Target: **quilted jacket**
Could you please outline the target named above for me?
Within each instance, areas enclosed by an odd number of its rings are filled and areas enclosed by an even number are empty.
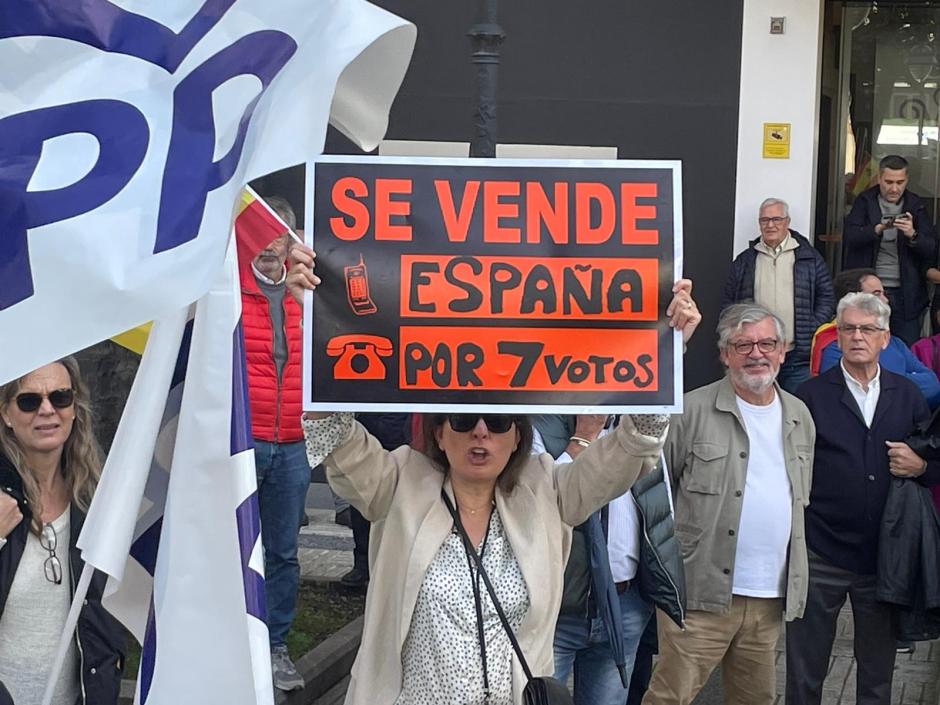
[[[796,356],[796,361],[809,362],[812,339],[817,328],[834,317],[835,303],[831,277],[825,262],[810,242],[795,230],[789,230],[790,234],[800,246],[794,251],[794,319],[795,332],[794,349],[790,354]],[[756,238],[749,243],[749,247],[734,260],[724,290],[720,311],[732,304],[754,299],[754,288],[757,253],[755,246],[760,238]]]
[[[249,397],[253,438],[269,442],[297,442],[303,439],[300,418],[302,411],[301,381],[302,377],[302,332],[300,326],[302,309],[287,292],[283,300],[288,356],[279,380],[274,359],[273,331],[268,302],[249,267],[241,271],[242,320],[247,368]]]

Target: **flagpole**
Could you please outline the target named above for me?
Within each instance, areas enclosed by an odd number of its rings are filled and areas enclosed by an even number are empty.
[[[87,594],[94,571],[94,567],[86,563],[84,567],[74,594],[72,602],[58,646],[42,699],[41,705],[50,705],[54,692],[55,686],[64,663],[77,623],[79,615]]]

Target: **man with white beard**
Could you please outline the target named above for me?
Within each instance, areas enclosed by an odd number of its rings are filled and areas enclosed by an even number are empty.
[[[730,305],[721,315],[717,329],[720,357],[728,372],[722,380],[685,394],[683,415],[673,419],[664,451],[675,498],[675,533],[683,554],[688,606],[683,630],[666,617],[658,619],[660,657],[643,705],[686,705],[693,700],[717,664],[721,663],[725,701],[728,705],[772,705],[775,700],[775,647],[780,633],[782,616],[789,620],[801,616],[806,602],[808,574],[807,551],[803,531],[803,511],[811,481],[815,434],[814,424],[806,405],[774,383],[788,347],[782,321],[767,309],[752,303]]]

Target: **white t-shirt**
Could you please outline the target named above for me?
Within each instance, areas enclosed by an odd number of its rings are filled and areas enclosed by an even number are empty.
[[[17,568],[0,622],[0,680],[6,685],[16,704],[40,703],[71,602],[69,561],[70,515],[68,507],[61,515],[51,522],[56,534],[56,555],[62,567],[62,582],[57,585],[45,578],[44,564],[49,555],[34,534],[28,533],[25,549]],[[71,639],[65,662],[54,690],[53,705],[72,705],[80,693],[79,658],[76,642]]]
[[[732,589],[733,594],[764,598],[782,597],[785,589],[788,547],[792,520],[792,488],[786,471],[782,431],[782,408],[779,396],[775,394],[773,402],[765,406],[754,406],[737,397],[737,402],[749,438],[749,450],[742,509],[738,533]]]

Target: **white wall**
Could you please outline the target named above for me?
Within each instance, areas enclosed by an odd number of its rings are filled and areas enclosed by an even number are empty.
[[[818,134],[818,110],[824,0],[744,0],[744,6],[735,211],[734,255],[743,250],[749,241],[759,234],[757,223],[759,203],[768,197],[773,196],[786,200],[790,206],[792,228],[812,239]],[[790,159],[766,159],[762,158],[763,126],[765,122],[791,123]],[[784,35],[770,35],[770,17],[786,16]]]

